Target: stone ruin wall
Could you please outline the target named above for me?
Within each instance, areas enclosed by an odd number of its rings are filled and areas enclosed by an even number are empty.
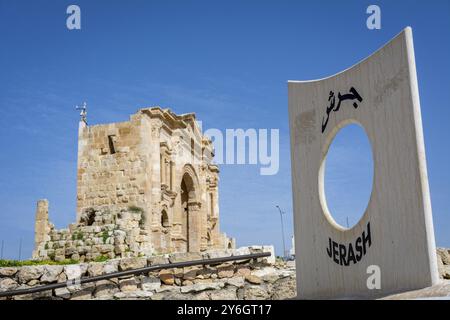
[[[87,126],[82,120],[80,123],[78,143],[77,193],[77,223],[86,209],[108,206],[123,209],[133,205],[143,208],[148,209],[147,199],[151,198],[151,192],[150,175],[152,171],[149,152],[143,152],[145,147],[151,144],[150,134],[145,135],[142,131],[150,133],[149,124],[139,116],[132,116],[129,122],[116,123],[101,125]]]
[[[113,259],[103,262],[94,262],[69,265],[48,265],[0,268],[0,292],[29,288],[37,286],[76,280],[82,277],[91,277],[149,266],[204,259],[208,259],[264,252],[272,252],[271,257],[229,262],[212,265],[171,268],[140,275],[116,278],[41,292],[0,299],[5,300],[10,299],[19,300],[42,299],[60,300],[113,299],[181,300],[221,300],[292,299],[296,297],[295,262],[291,261],[285,263],[274,259],[272,246],[252,246],[229,250],[213,250],[200,253],[178,253],[144,257]],[[446,296],[450,287],[450,249],[438,248],[437,253],[441,284],[436,291],[431,291],[429,296]],[[405,298],[415,298],[406,294]]]
[[[42,200],[38,202],[37,214],[41,233],[36,232],[36,246],[33,252],[33,259],[42,260],[64,261],[69,259],[80,262],[129,257],[148,256],[154,255],[154,250],[149,233],[143,226],[143,213],[138,208],[124,209],[113,211],[107,208],[100,210],[88,210],[80,217],[80,221],[71,225],[66,229],[57,230],[48,218],[48,200]]]
[[[293,262],[286,264],[275,261],[272,246],[252,246],[235,249],[211,250],[200,253],[178,253],[147,257],[140,257],[115,259],[104,262],[94,262],[62,266],[58,265],[30,266],[15,268],[0,268],[0,291],[21,289],[60,282],[73,281],[82,277],[94,276],[163,264],[214,258],[244,255],[253,253],[268,252],[272,253],[271,257],[228,262],[211,265],[186,267],[182,268],[171,268],[140,275],[117,278],[41,292],[12,297],[16,300],[28,299],[53,299],[57,300],[118,299],[184,300],[188,299],[201,300],[232,300],[241,299],[245,300],[264,299],[287,299],[296,297],[295,270]]]

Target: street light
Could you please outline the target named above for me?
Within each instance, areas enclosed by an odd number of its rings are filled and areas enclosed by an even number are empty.
[[[285,242],[284,229],[283,218],[283,214],[285,214],[280,208],[277,204],[276,206],[278,209],[280,214],[281,224],[282,235],[283,253],[283,259],[287,258],[286,257],[286,251]]]

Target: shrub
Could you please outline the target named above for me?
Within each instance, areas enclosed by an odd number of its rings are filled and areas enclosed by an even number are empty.
[[[141,208],[136,206],[130,206],[129,205],[128,210],[133,213],[138,213],[143,214],[144,212],[145,211]]]
[[[101,236],[104,244],[105,244],[107,239],[108,239],[109,235],[108,236],[108,231],[105,230],[105,232],[104,230]]]

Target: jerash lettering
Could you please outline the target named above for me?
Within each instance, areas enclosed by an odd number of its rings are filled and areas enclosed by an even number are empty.
[[[247,102],[236,102],[225,94],[213,98],[208,90],[187,94],[176,86],[150,85],[150,80],[125,78],[110,97],[104,98],[102,90],[108,91],[117,85],[99,79],[96,89],[88,80],[80,89],[52,82],[54,87],[71,88],[69,93],[38,92],[57,105],[80,98],[83,87],[90,100],[100,99],[101,103],[70,104],[71,110],[51,110],[39,120],[44,122],[53,112],[62,118],[72,116],[65,141],[51,131],[62,123],[37,129],[29,123],[38,122],[19,107],[13,112],[14,125],[29,141],[18,146],[21,156],[5,158],[21,164],[4,177],[21,174],[29,179],[4,185],[20,187],[22,205],[13,200],[2,209],[5,225],[16,224],[11,232],[1,225],[4,234],[26,230],[30,246],[22,251],[23,243],[20,237],[17,260],[10,250],[5,260],[2,237],[0,264],[0,305],[7,300],[202,300],[292,300],[337,299],[450,299],[450,249],[437,247],[436,241],[445,242],[440,221],[433,217],[421,110],[431,111],[421,107],[412,29],[408,26],[378,50],[344,71],[316,80],[289,80],[282,85],[285,74],[276,80],[283,95],[271,98],[272,91],[250,86],[251,81],[232,79],[233,93],[239,88],[251,97]],[[349,223],[352,212],[344,205],[346,225],[333,208],[328,192],[344,191],[353,200],[363,198],[347,190],[349,183],[345,174],[332,176],[339,188],[326,188],[326,165],[338,133],[349,125],[356,125],[367,139],[373,172],[366,204],[359,217]],[[220,306],[180,304],[173,314],[206,318],[216,315],[271,315],[272,301],[261,304],[247,302]],[[69,5],[67,28],[83,36],[82,11],[78,5]],[[367,163],[345,161],[361,149],[338,147],[337,161],[352,169],[366,169]],[[320,73],[322,61],[310,62],[313,72],[291,61],[285,68],[293,75]],[[18,96],[1,100],[5,105],[27,101],[27,92],[11,80]],[[135,107],[123,107],[120,114],[102,105],[117,98],[116,109],[125,100]],[[156,99],[167,100],[171,107],[141,107],[140,102],[158,103]],[[223,155],[227,163],[216,163],[221,140],[228,142]],[[209,136],[198,117],[206,117],[216,136]],[[252,176],[252,164],[271,167]],[[237,128],[230,129],[225,117],[233,115]],[[35,146],[34,135],[44,131],[48,134]],[[73,191],[60,195],[58,190],[69,186],[74,183]],[[28,147],[33,146],[36,159],[27,159]],[[66,145],[68,153],[56,158],[62,144]],[[335,58],[332,46],[326,45],[330,61]],[[215,87],[217,80],[206,77],[207,86]],[[261,108],[252,98],[270,101]],[[28,121],[15,121],[19,113],[25,113]],[[29,188],[25,187],[31,176],[38,181]],[[357,145],[358,141],[345,135],[346,142]],[[3,192],[17,200],[16,196],[5,187]],[[427,88],[427,104],[434,93]],[[268,128],[250,128],[252,122]],[[276,133],[267,141],[268,129]],[[68,203],[67,194],[73,198],[73,208]],[[305,60],[296,50],[296,60]],[[214,105],[226,106],[219,112]],[[64,174],[71,167],[74,175]],[[27,230],[24,216],[31,223]],[[437,199],[445,193],[438,189]],[[240,109],[229,110],[235,103]],[[163,52],[173,54],[172,47]],[[181,73],[191,75],[187,68]]]

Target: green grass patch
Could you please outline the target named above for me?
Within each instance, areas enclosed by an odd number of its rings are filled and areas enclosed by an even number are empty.
[[[95,262],[104,262],[110,259],[109,258],[109,257],[104,255],[100,255],[102,256],[99,256],[92,261]]]
[[[106,231],[103,231],[101,236],[104,244],[105,244],[107,239],[109,238],[108,231],[104,230]]]
[[[28,266],[47,265],[64,265],[77,264],[80,262],[79,261],[71,259],[66,259],[62,261],[44,260],[0,260],[0,267],[17,267]]]

